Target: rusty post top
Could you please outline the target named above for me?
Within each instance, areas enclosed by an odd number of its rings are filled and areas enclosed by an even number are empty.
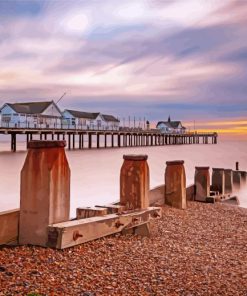
[[[229,171],[229,172],[233,170],[231,169],[224,169],[224,171]]]
[[[62,141],[54,140],[55,141],[47,140],[32,140],[28,142],[27,148],[30,149],[36,149],[53,148],[64,148],[66,145],[66,141]]]
[[[167,161],[166,164],[169,165],[180,165],[184,164],[184,161],[182,160],[176,160],[172,161]]]
[[[224,168],[212,168],[213,171],[224,171]]]
[[[210,167],[208,166],[200,166],[202,167],[196,166],[195,169],[198,170],[209,170]]]
[[[148,155],[137,155],[131,154],[129,155],[123,155],[123,159],[126,160],[139,161],[146,160],[148,159]]]

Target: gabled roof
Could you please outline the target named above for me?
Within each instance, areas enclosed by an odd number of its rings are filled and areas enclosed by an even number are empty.
[[[46,110],[53,102],[54,101],[45,101],[43,102],[34,102],[16,103],[6,103],[6,105],[7,105],[13,109],[16,113],[29,114],[40,114]]]
[[[164,124],[168,127],[174,128],[178,128],[178,127],[181,123],[181,127],[182,125],[181,121],[159,121],[156,126],[157,128],[160,124]]]
[[[73,117],[78,118],[89,119],[93,120],[97,118],[97,116],[101,113],[97,112],[99,113],[82,112],[83,111],[70,110],[66,109],[65,111],[69,112]]]
[[[101,114],[102,117],[104,121],[109,122],[120,122],[118,119],[111,115],[109,115]]]

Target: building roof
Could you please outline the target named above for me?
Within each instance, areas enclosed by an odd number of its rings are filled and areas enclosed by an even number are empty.
[[[156,126],[158,129],[158,127],[160,124],[164,124],[168,127],[174,128],[178,128],[178,127],[181,123],[182,129],[183,127],[181,121],[159,121]]]
[[[11,107],[16,113],[29,114],[40,114],[46,110],[53,102],[54,101],[45,101],[41,102],[34,102],[16,103],[7,103],[7,105]]]
[[[111,115],[109,115],[101,114],[102,118],[107,122],[119,122],[119,120],[113,116]]]
[[[77,118],[90,119],[92,119],[93,120],[97,118],[97,116],[101,113],[95,113],[85,112],[73,110],[70,110],[66,109],[65,111],[69,112],[71,115]]]

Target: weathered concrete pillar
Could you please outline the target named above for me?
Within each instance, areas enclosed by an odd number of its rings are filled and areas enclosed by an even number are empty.
[[[65,141],[30,141],[28,145],[28,153],[23,167],[21,173],[21,185],[20,208],[19,244],[29,244],[45,246],[47,242],[47,225],[57,223],[69,220],[70,206],[70,170],[64,150],[66,143]]]
[[[149,200],[148,196],[149,190],[149,169],[147,161],[148,155],[123,155],[124,162],[121,168],[120,177],[120,204],[125,206],[129,209],[143,209],[149,207]]]
[[[195,167],[195,186],[196,190],[195,195],[195,200],[198,201],[206,201],[206,197],[210,196],[210,178],[209,167]]]
[[[226,169],[224,170],[225,178],[225,193],[227,194],[231,194],[233,190],[233,174],[231,169]]]
[[[182,209],[186,209],[186,177],[184,167],[184,161],[170,161],[166,162],[167,165],[165,173],[165,202],[166,204],[176,208]]]
[[[224,195],[225,191],[225,176],[224,169],[222,168],[213,168],[212,173],[212,187],[213,191],[218,191],[219,193]]]
[[[241,180],[241,175],[240,171],[233,171],[233,191],[238,191],[240,190]]]

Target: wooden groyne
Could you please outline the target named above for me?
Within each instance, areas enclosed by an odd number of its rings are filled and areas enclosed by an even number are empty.
[[[150,146],[178,145],[185,144],[217,144],[218,133],[196,133],[174,134],[164,134],[157,130],[132,130],[128,131],[114,130],[101,130],[61,129],[17,128],[6,128],[0,127],[0,134],[12,136],[10,145],[11,151],[15,152],[17,148],[17,135],[25,135],[27,145],[32,139],[47,140],[66,140],[68,144],[68,149],[80,149],[103,148],[143,147]]]
[[[235,195],[241,189],[246,188],[247,180],[247,171],[232,170],[219,168],[213,168],[211,185],[210,180],[209,167],[195,167],[195,183],[186,188],[186,175],[184,167],[184,161],[179,160],[166,162],[167,166],[164,174],[165,184],[150,191],[149,170],[147,159],[147,155],[124,155],[124,160],[120,173],[120,198],[118,203],[111,204],[85,208],[77,208],[75,219],[70,220],[69,214],[70,204],[70,170],[64,149],[66,143],[62,141],[31,141],[28,145],[28,153],[21,174],[20,209],[12,211],[0,213],[0,244],[9,244],[17,241],[21,244],[30,244],[61,249],[73,246],[115,233],[131,233],[143,235],[149,235],[149,221],[161,217],[161,208],[156,206],[166,205],[186,211],[188,200],[213,203],[237,200]]]

